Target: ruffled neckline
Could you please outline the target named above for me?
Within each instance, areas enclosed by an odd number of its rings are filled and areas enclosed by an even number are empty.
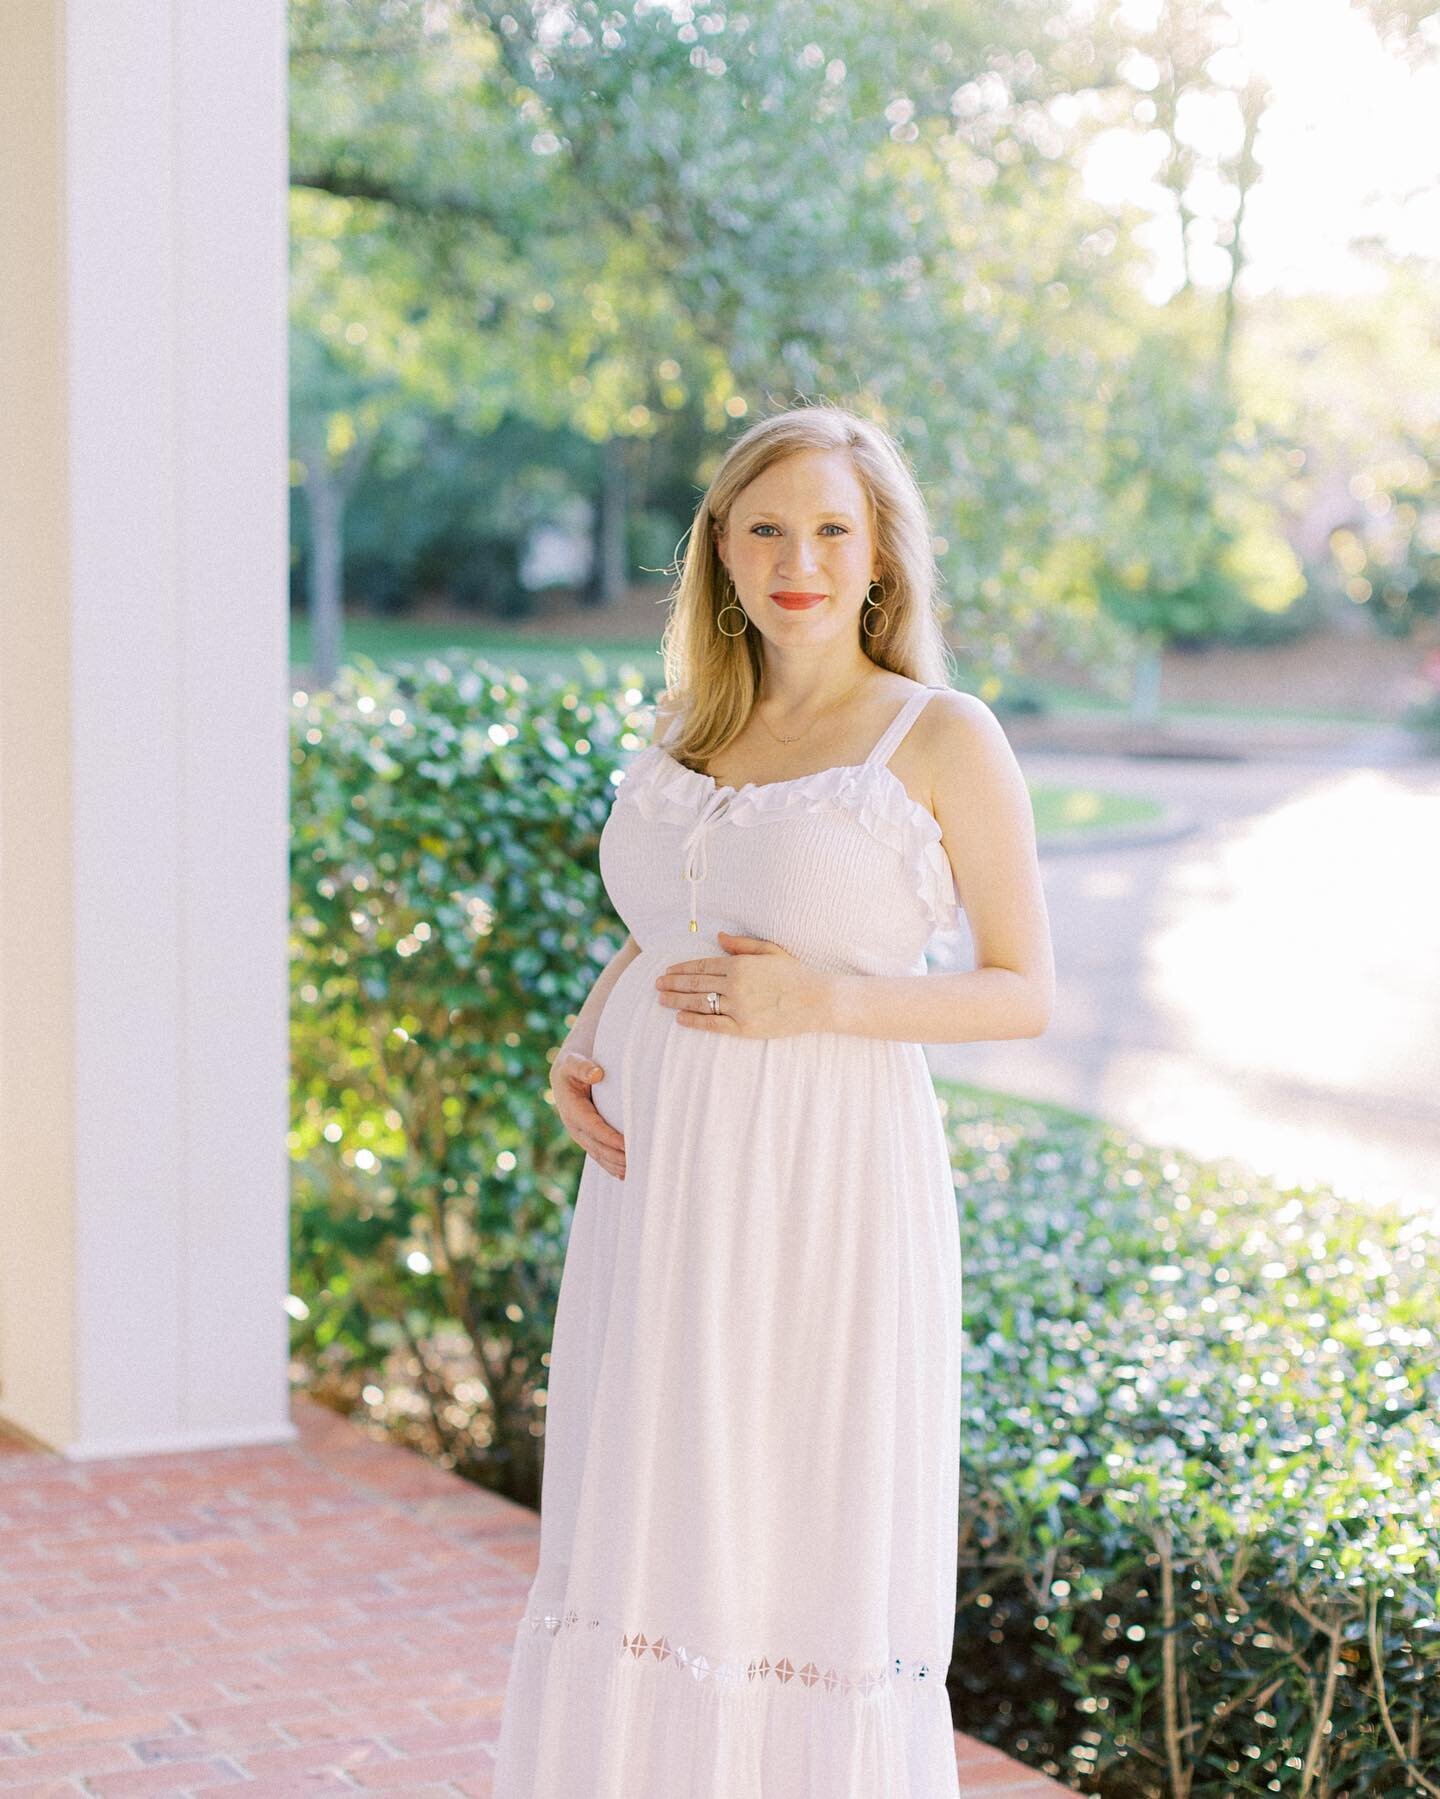
[[[873,761],[834,767],[776,781],[730,786],[679,762],[663,745],[653,743],[637,754],[627,766],[618,793],[639,805],[643,816],[679,823],[693,820],[697,796],[731,795],[725,816],[730,823],[744,824],[835,803],[844,804],[871,835],[910,859],[921,871],[919,894],[926,914],[934,928],[954,929],[962,910],[939,822],[928,809],[916,801],[886,762]]]
[[[763,796],[774,794],[782,797],[778,803],[790,803],[785,790],[811,789],[827,796],[849,788],[866,775],[879,777],[897,791],[905,804],[933,827],[938,838],[941,826],[931,813],[916,801],[887,763],[873,762],[843,765],[771,782],[747,782],[738,787],[718,783],[715,777],[690,768],[679,761],[662,745],[651,745],[643,754],[656,754],[668,769],[715,792],[728,792],[736,797],[753,796],[763,809],[770,804]]]

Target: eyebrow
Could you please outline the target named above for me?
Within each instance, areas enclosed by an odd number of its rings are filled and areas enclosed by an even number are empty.
[[[834,511],[816,515],[817,522],[837,521],[852,524],[856,522],[852,515],[844,512]],[[742,520],[747,523],[762,519],[772,520],[778,516],[774,511],[750,511],[742,515]]]

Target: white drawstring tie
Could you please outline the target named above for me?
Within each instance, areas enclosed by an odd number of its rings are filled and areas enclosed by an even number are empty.
[[[691,899],[690,932],[698,931],[698,911],[697,888],[706,871],[706,844],[709,830],[723,815],[734,796],[729,789],[717,788],[706,801],[696,821],[683,840],[684,876],[690,885]]]

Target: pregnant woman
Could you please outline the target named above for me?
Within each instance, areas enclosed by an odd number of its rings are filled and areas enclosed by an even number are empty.
[[[511,1652],[493,1799],[956,1799],[958,1784],[945,1678],[953,1637],[959,1474],[961,1271],[958,1219],[938,1102],[921,1045],[1038,1035],[1047,1025],[1055,980],[1028,793],[1007,741],[986,704],[949,687],[935,606],[931,527],[904,454],[882,430],[844,410],[815,404],[760,420],[730,448],[698,510],[665,634],[667,678],[654,740],[628,762],[600,840],[600,873],[630,936],[596,983],[554,1061],[553,1096],[567,1128],[587,1152],[573,1214],[551,1348],[538,1567]],[[962,901],[976,952],[972,971],[928,973],[924,950],[935,928],[957,923]]]

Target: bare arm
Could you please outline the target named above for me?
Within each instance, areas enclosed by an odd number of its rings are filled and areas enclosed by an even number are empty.
[[[1054,1001],[1055,975],[1048,920],[1036,853],[1033,813],[1024,778],[998,719],[979,697],[959,692],[937,695],[926,708],[926,743],[932,771],[931,801],[975,944],[976,966],[972,971],[899,977],[831,975],[820,1030],[925,1043],[948,1043],[1039,1036],[1048,1026]]]

